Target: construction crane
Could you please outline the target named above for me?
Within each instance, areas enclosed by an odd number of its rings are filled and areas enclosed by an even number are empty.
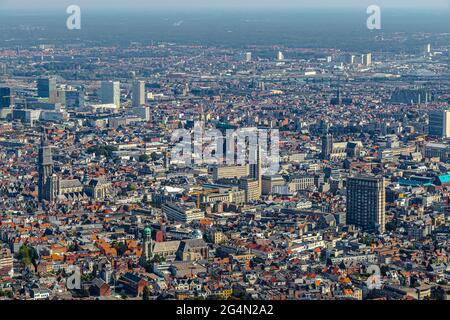
[[[196,205],[199,210],[200,208],[201,200],[201,196],[204,195],[206,195],[212,193],[216,193],[220,191],[219,189],[209,189],[207,190],[190,191],[189,194],[190,195],[195,195],[196,197]]]

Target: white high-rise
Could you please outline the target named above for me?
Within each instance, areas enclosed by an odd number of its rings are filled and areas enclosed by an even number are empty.
[[[450,137],[450,110],[436,110],[429,113],[429,135],[439,137],[446,138]]]
[[[349,54],[351,55],[347,55],[346,60],[348,64],[356,64],[356,57],[357,56],[353,55]]]
[[[361,57],[362,64],[366,66],[370,66],[372,63],[372,53],[366,53],[368,54],[363,54]]]
[[[251,62],[252,60],[252,54],[251,52],[247,52],[245,55],[245,61],[247,62]]]
[[[118,109],[120,106],[120,82],[118,81],[103,81],[101,84],[101,99],[103,104],[114,104]]]
[[[279,51],[277,55],[277,60],[281,61],[284,60],[284,56],[283,52]]]
[[[133,107],[139,107],[143,105],[145,105],[146,100],[145,93],[145,82],[143,81],[135,81],[133,84],[132,92],[133,96],[133,100],[132,101]]]

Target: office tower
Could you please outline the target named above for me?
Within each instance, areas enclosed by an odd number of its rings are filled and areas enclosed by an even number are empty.
[[[65,99],[66,107],[75,109],[82,108],[85,106],[85,95],[83,89],[79,89],[75,90],[76,89],[72,89],[65,91]]]
[[[333,138],[332,134],[328,133],[324,133],[326,134],[323,134],[321,139],[322,141],[322,147],[321,158],[324,160],[329,160],[332,153],[333,147]]]
[[[280,61],[284,60],[284,55],[280,50],[277,54],[277,60]]]
[[[431,44],[427,44],[426,51],[426,55],[429,56],[431,55]]]
[[[247,52],[245,55],[245,61],[247,62],[251,62],[252,60],[252,54],[251,52]]]
[[[354,55],[347,55],[346,58],[346,62],[349,64],[355,64],[356,62],[356,56]]]
[[[50,103],[51,102],[56,102],[57,96],[56,82],[56,78],[54,77],[47,77],[43,78],[39,78],[37,82],[37,85],[38,97],[43,98],[48,98]]]
[[[355,225],[361,228],[363,231],[372,232],[384,233],[385,229],[385,191],[384,178],[380,177],[349,177],[347,180],[347,211],[346,219],[348,224]]]
[[[3,108],[10,108],[14,103],[13,94],[11,88],[5,87],[1,88],[0,89],[0,109]]]
[[[258,181],[251,178],[241,178],[239,181],[239,187],[240,189],[245,191],[245,201],[248,203],[252,201],[255,201],[260,199],[261,193],[261,189],[259,184]]]
[[[101,99],[103,104],[114,104],[118,109],[120,106],[120,82],[118,81],[103,81],[101,84]]]
[[[143,81],[135,81],[133,84],[132,92],[133,96],[133,107],[139,107],[143,105],[145,105],[146,101],[145,96],[145,82]]]
[[[372,65],[372,53],[367,53],[366,56],[366,65]]]
[[[436,110],[429,112],[429,135],[444,138],[450,138],[450,110]]]
[[[64,90],[57,90],[56,103],[60,103],[60,104],[65,106],[66,104],[66,91]]]
[[[259,142],[256,149],[256,153],[253,157],[250,157],[249,171],[249,175],[252,180],[254,180],[258,182],[259,191],[259,195],[261,195],[262,183],[262,165],[261,152],[259,144]]]
[[[372,63],[372,54],[370,53],[366,53],[368,54],[363,54],[361,58],[362,62],[362,64],[366,66],[370,66]]]
[[[43,132],[41,140],[41,145],[39,149],[38,160],[38,195],[39,201],[49,200],[49,186],[48,179],[52,176],[53,172],[53,163],[51,146],[49,144],[45,132]]]

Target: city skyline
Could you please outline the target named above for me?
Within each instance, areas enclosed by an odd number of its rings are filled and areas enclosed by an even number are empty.
[[[162,310],[166,316],[213,318],[223,315],[286,318],[305,307],[322,308],[347,316],[354,311],[345,301],[380,301],[384,308],[392,301],[420,301],[417,305],[426,306],[426,300],[450,300],[450,36],[444,2],[378,1],[381,12],[368,1],[319,2],[305,1],[190,2],[189,11],[178,1],[159,2],[79,1],[66,12],[67,1],[37,3],[1,1],[0,26],[0,315],[5,315],[3,303],[38,300],[37,306],[63,301],[87,304],[103,303],[100,313],[120,305],[129,318],[131,309],[119,302],[144,302],[145,310]],[[340,301],[326,309],[327,301]]]

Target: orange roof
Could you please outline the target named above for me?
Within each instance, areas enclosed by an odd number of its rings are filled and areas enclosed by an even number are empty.
[[[352,295],[353,293],[354,292],[350,289],[344,289],[344,294],[347,295]]]

